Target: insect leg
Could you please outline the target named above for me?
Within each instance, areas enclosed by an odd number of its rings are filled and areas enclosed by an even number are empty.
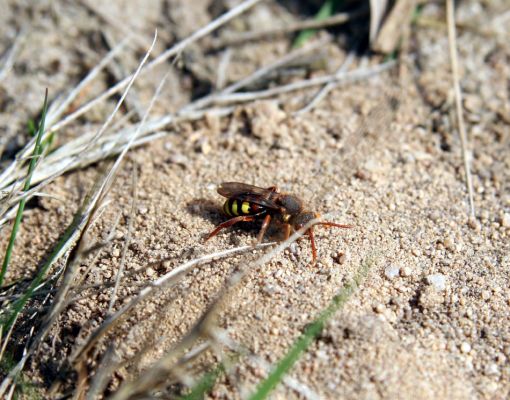
[[[209,234],[205,240],[206,241],[210,239],[212,237],[218,234],[221,230],[229,227],[239,222],[249,222],[254,221],[255,218],[251,216],[239,216],[234,218],[233,218],[224,222],[220,224]]]
[[[349,225],[339,224],[331,222],[326,221],[324,222],[319,222],[315,225],[321,225],[329,227],[347,228],[353,228],[353,225]]]
[[[317,257],[317,252],[314,237],[313,231],[313,227],[311,227],[307,232],[310,240],[312,251],[312,266],[315,265]]]
[[[289,239],[291,231],[291,225],[287,223],[285,224],[284,225],[284,241]]]
[[[268,227],[271,220],[271,215],[269,214],[264,218],[263,223],[261,229],[257,237],[257,239],[256,243],[261,243],[261,242],[266,231]]]

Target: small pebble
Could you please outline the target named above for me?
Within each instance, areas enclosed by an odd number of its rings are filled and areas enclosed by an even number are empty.
[[[432,221],[437,222],[441,217],[441,215],[439,211],[435,210],[429,214],[429,217]]]
[[[145,272],[148,277],[151,277],[155,275],[155,273],[156,273],[154,269],[150,267],[148,267]]]
[[[421,256],[421,250],[417,248],[412,248],[411,251],[412,254],[417,257]]]
[[[480,231],[480,225],[476,218],[475,218],[471,216],[468,221],[468,226],[472,229],[477,232]]]
[[[379,314],[383,314],[385,310],[385,308],[383,304],[377,304],[375,308],[375,311]]]
[[[465,342],[463,342],[460,347],[461,352],[464,354],[468,354],[471,350],[471,345],[469,343]]]
[[[482,299],[486,301],[490,299],[491,297],[491,292],[488,290],[483,290],[482,293]]]
[[[402,277],[406,277],[411,276],[412,272],[412,269],[409,267],[407,266],[400,270],[400,274]]]
[[[297,256],[299,251],[298,252],[298,247],[296,243],[294,242],[292,243],[291,243],[289,247],[289,251],[295,256]]]
[[[509,228],[510,226],[510,213],[504,213],[501,218],[501,219],[500,223],[502,227]]]
[[[387,266],[384,273],[386,278],[390,280],[396,277],[400,274],[400,267],[399,267],[395,265],[391,265]]]
[[[442,274],[430,274],[432,275],[428,275],[426,279],[428,284],[429,284],[434,287],[434,289],[438,291],[442,291],[446,290],[446,278],[447,277]]]
[[[499,375],[500,372],[499,369],[498,365],[494,363],[493,363],[486,365],[484,372],[485,375]]]
[[[455,248],[455,241],[449,236],[447,236],[443,241],[443,245],[444,245],[446,249],[450,250],[454,250]]]

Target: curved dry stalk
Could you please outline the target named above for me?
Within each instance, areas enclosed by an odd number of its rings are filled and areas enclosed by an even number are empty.
[[[239,15],[255,5],[262,0],[246,0],[206,25],[164,52],[148,64],[144,70],[144,74],[170,58],[179,54],[187,47],[191,44],[201,39]],[[51,131],[57,131],[79,117],[102,101],[117,93],[127,85],[133,76],[131,75],[125,78],[94,99],[85,104],[73,113],[69,115],[62,120],[51,127]]]
[[[116,300],[117,293],[124,270],[127,252],[131,239],[133,222],[137,200],[137,192],[136,188],[137,184],[137,171],[135,166],[132,175],[132,196],[131,207],[130,212],[128,218],[129,218],[126,237],[123,247],[120,261],[119,266],[116,277],[108,309],[107,314],[111,314]]]
[[[455,96],[456,110],[458,129],[461,142],[461,146],[468,196],[470,211],[470,216],[473,220],[475,217],[475,211],[472,179],[470,167],[470,157],[468,153],[468,146],[463,114],[462,101],[462,94],[459,82],[458,60],[456,39],[455,24],[454,7],[453,0],[447,0],[447,18],[449,45],[453,79],[453,85]]]
[[[297,115],[303,114],[312,110],[330,91],[334,89],[337,84],[338,83],[333,81],[326,84],[314,97],[306,106],[299,110],[293,113]],[[346,73],[346,72],[354,60],[355,56],[355,52],[351,50],[348,54],[345,60],[335,73],[335,76],[340,76]]]
[[[102,325],[93,332],[85,343],[75,350],[73,354],[70,358],[70,362],[74,364],[80,361],[88,352],[95,343],[110,330],[120,322],[121,318],[138,304],[156,292],[156,291],[176,282],[182,275],[186,273],[194,267],[217,259],[221,259],[255,249],[267,247],[275,243],[264,243],[256,246],[243,246],[214,253],[209,254],[189,261],[180,265],[166,274],[151,282],[133,299],[110,316],[106,318]],[[166,261],[162,259],[160,262]]]
[[[251,92],[219,94],[210,98],[205,105],[218,104],[224,105],[226,104],[248,102],[272,97],[283,94],[316,86],[332,83],[336,84],[355,81],[372,77],[393,67],[397,62],[392,60],[371,67],[363,68],[341,74],[335,74],[323,76],[302,80],[268,89]]]
[[[67,96],[65,100],[54,110],[54,105],[50,106],[47,117],[47,126],[51,126],[54,122],[76,98],[85,86],[90,83],[113,58],[125,45],[128,42],[125,40],[106,54],[99,64],[94,67],[87,75]],[[4,187],[10,182],[11,182],[15,175],[14,173],[33,150],[35,143],[35,138],[32,138],[24,147],[14,160],[0,175],[0,187]],[[52,129],[47,129],[43,134],[42,140],[46,140],[49,135],[53,133]]]
[[[111,186],[113,178],[119,167],[122,160],[139,132],[139,129],[137,129],[116,160],[114,164],[106,176],[94,187],[98,189],[92,195],[87,198],[75,217],[75,219],[69,228],[69,233],[64,236],[62,245],[57,248],[49,259],[39,273],[40,274],[49,269],[73,244],[77,237],[83,237],[91,223],[91,220],[99,208]],[[44,340],[46,334],[65,304],[65,297],[70,287],[73,275],[76,269],[72,267],[67,275],[66,283],[59,288],[53,308],[48,314],[39,333],[21,359],[5,378],[0,386],[0,397],[5,394],[7,389],[14,381],[16,376],[23,368],[30,355],[34,352],[40,341]],[[125,98],[133,82],[132,80],[118,101],[117,106],[112,113],[103,126],[104,129],[117,111]],[[138,72],[133,75],[134,80],[138,75],[139,71],[146,61],[154,45],[157,38],[157,33],[155,33],[152,45],[140,63],[137,70]],[[161,84],[153,98],[145,115],[140,124],[143,124],[161,88]],[[23,305],[29,300],[27,296],[34,292],[34,287],[31,287],[24,296],[18,300]],[[13,319],[12,315],[9,319],[13,327]],[[82,241],[78,240],[78,245],[82,245]],[[76,259],[80,253],[80,249],[78,249]],[[14,317],[17,318],[19,311]]]
[[[7,211],[0,213],[0,228],[14,217],[16,210],[13,206],[22,198],[28,199],[58,177],[71,170],[84,167],[109,157],[120,153],[137,127],[128,127],[114,134],[99,138],[93,148],[84,155],[81,150],[85,143],[93,137],[94,133],[83,135],[64,145],[43,159],[43,163],[35,172],[32,182],[38,184],[27,191],[16,196],[16,188],[19,184],[17,181],[6,188],[3,192],[12,191],[12,195],[8,195]],[[226,116],[233,112],[234,107],[224,107],[222,108],[214,108],[188,112],[178,116],[169,115],[152,119],[145,123],[138,135],[131,145],[131,148],[146,144],[170,134],[170,132],[156,132],[169,124],[184,121],[201,119],[206,115]]]
[[[214,103],[214,99],[237,91],[257,81],[271,72],[286,65],[302,56],[306,54],[322,48],[331,39],[327,38],[314,43],[311,44],[311,45],[296,49],[284,55],[284,56],[257,70],[248,76],[226,87],[218,93],[213,93],[195,101],[183,108],[182,112],[187,112],[199,109]]]
[[[231,276],[224,287],[213,302],[202,315],[192,329],[171,349],[141,376],[131,382],[125,382],[112,397],[111,400],[124,400],[140,394],[148,393],[153,390],[158,388],[170,376],[179,377],[181,368],[178,361],[176,362],[177,357],[183,350],[192,346],[200,338],[212,340],[213,343],[218,343],[221,337],[218,333],[214,323],[214,321],[220,308],[224,305],[227,295],[246,275],[250,271],[267,263],[278,253],[282,251],[299,238],[311,227],[320,222],[320,219],[313,219],[299,230],[295,232],[286,240],[282,242],[259,258],[254,263],[239,266],[240,270]]]
[[[367,8],[363,8],[359,10],[349,13],[338,13],[323,19],[312,18],[287,24],[283,26],[264,30],[258,30],[243,32],[223,38],[213,39],[208,47],[213,50],[217,50],[226,47],[238,45],[247,42],[259,40],[269,37],[277,37],[307,29],[321,29],[343,24],[356,18],[363,16],[367,14]]]

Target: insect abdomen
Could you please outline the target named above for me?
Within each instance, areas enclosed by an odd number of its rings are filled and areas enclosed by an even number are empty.
[[[236,199],[229,198],[231,199],[226,200],[223,207],[223,210],[225,214],[232,217],[244,215],[255,215],[264,212],[264,208],[257,204],[252,203],[247,201],[243,201]]]

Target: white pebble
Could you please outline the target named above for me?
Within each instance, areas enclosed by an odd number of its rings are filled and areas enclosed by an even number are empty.
[[[400,270],[400,275],[403,277],[407,277],[411,275],[412,273],[412,269],[409,267],[407,266]]]
[[[488,364],[485,368],[485,372],[484,370],[485,375],[499,375],[500,373],[498,365],[494,363],[490,363],[492,364]]]
[[[435,290],[439,291],[443,291],[446,290],[446,278],[447,277],[442,274],[432,274],[427,276],[427,283],[433,286]]]
[[[385,272],[384,273],[386,278],[390,280],[396,277],[400,274],[400,267],[395,265],[390,265],[385,268]]]
[[[463,342],[460,347],[461,352],[464,354],[468,354],[471,350],[471,345],[469,343],[465,342]]]

